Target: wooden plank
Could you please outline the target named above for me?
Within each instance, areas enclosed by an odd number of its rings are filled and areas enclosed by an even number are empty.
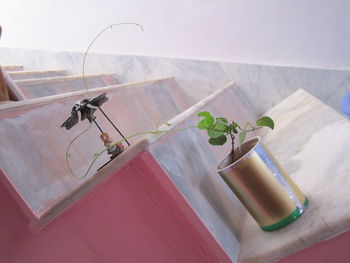
[[[6,84],[8,88],[9,96],[10,100],[14,101],[18,101],[27,99],[23,92],[21,90],[12,79],[5,70],[4,71],[2,67],[0,69],[3,76]]]
[[[82,76],[80,75],[58,77],[40,78],[31,79],[15,80],[16,85],[20,88],[27,98],[34,98],[48,96],[63,93],[71,92],[81,90],[85,90],[87,86],[87,88],[94,88],[107,86],[114,85],[118,83],[117,77],[113,74],[91,74],[85,76],[85,83],[83,80]]]
[[[5,66],[2,66],[3,69],[7,71],[19,71],[23,70],[23,66],[21,65],[9,65]]]
[[[9,100],[9,94],[7,85],[2,73],[1,66],[0,68],[0,102],[7,101]]]
[[[40,78],[56,77],[63,76],[67,76],[68,74],[69,73],[65,70],[46,70],[26,71],[22,70],[24,71],[9,71],[8,73],[10,77],[14,80]]]

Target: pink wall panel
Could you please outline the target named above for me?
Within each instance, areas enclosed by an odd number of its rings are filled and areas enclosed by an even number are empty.
[[[39,232],[34,234],[30,232],[26,226],[28,221],[21,210],[3,184],[0,185],[0,262],[13,263],[33,262],[37,263],[102,262],[192,262],[231,262],[226,254],[206,229],[157,163],[147,151],[141,154],[123,168],[110,177],[106,182],[96,188],[66,212]]]

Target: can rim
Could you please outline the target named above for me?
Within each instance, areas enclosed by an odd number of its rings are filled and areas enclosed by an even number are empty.
[[[256,136],[254,137],[253,137],[244,143],[239,147],[241,147],[249,143],[251,143],[251,141],[256,140],[256,142],[251,146],[247,152],[243,154],[240,158],[235,161],[228,164],[226,164],[232,153],[228,154],[222,161],[221,160],[217,166],[217,172],[221,172],[230,167],[234,166],[242,160],[246,158],[247,158],[260,142],[261,141],[261,137],[260,136]],[[234,148],[237,149],[238,147]]]

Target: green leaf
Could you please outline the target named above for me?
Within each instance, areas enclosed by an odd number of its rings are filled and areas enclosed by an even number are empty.
[[[223,123],[218,122],[215,124],[215,129],[218,131],[222,131],[223,133],[226,129],[227,126],[229,126]]]
[[[256,125],[259,126],[264,127],[268,127],[272,129],[274,129],[274,122],[271,118],[267,116],[264,116],[262,117],[256,121]]]
[[[204,117],[204,119],[203,119],[197,123],[198,128],[202,130],[205,129],[213,128],[215,123],[214,117],[207,111],[205,111],[198,113],[199,118],[200,117]]]
[[[211,112],[205,111],[198,113],[198,116],[201,117],[211,117],[213,116],[209,113]]]
[[[227,124],[228,122],[226,118],[222,117],[217,117],[219,118],[216,118],[217,123]]]
[[[93,157],[94,159],[98,158],[100,155],[101,154],[95,153],[94,152]]]
[[[224,132],[223,131],[219,131],[215,129],[208,129],[207,132],[209,137],[212,138],[218,138],[220,136],[224,135]]]
[[[231,134],[230,133],[232,132],[231,129],[230,125],[226,125],[225,127],[225,131],[224,129],[225,133]]]
[[[217,119],[217,121],[214,126],[213,128],[209,128],[208,131],[208,136],[212,138],[216,138],[222,135],[224,135],[227,128],[227,124],[221,120],[219,119]]]
[[[242,132],[239,133],[239,145],[242,145],[245,139],[247,134],[247,130],[243,129]]]
[[[214,122],[215,122],[213,117],[211,116],[207,116],[209,117],[206,117],[202,120],[197,123],[198,128],[202,130],[205,129],[214,128]]]
[[[209,139],[209,143],[212,145],[222,145],[226,143],[227,139],[225,135],[222,135],[216,138],[211,138]]]

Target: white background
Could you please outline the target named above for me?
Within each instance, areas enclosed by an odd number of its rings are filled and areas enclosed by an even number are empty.
[[[171,0],[26,0],[0,0],[0,23],[4,29],[0,46],[45,49],[83,51],[98,32],[109,24],[121,22],[140,22],[146,31],[142,32],[135,26],[124,26],[106,32],[96,43],[92,50],[101,52],[203,59],[267,64],[330,68],[350,68],[350,0]]]

